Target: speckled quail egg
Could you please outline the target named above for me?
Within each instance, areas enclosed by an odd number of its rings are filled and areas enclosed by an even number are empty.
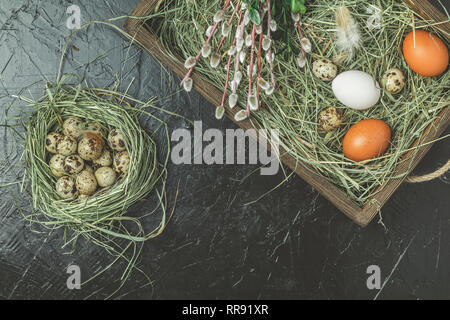
[[[56,154],[57,152],[57,144],[59,140],[63,137],[61,134],[54,132],[50,132],[47,136],[45,142],[45,146],[47,151],[51,153]]]
[[[85,170],[93,174],[94,174],[94,170],[92,166],[91,166],[85,162],[85,165],[83,170]]]
[[[94,122],[93,123],[89,123],[86,127],[86,132],[89,132],[97,134],[103,137],[106,137],[106,130],[100,123]]]
[[[63,132],[64,134],[72,137],[77,138],[79,137],[82,131],[82,128],[83,122],[80,118],[76,117],[69,117],[64,121],[63,126]]]
[[[73,137],[65,135],[63,135],[61,139],[57,141],[57,153],[66,156],[72,155],[72,154],[76,153],[77,147],[77,142]]]
[[[81,201],[89,199],[90,196],[89,195],[85,195],[81,194],[78,196],[78,200]]]
[[[76,174],[80,172],[84,169],[84,160],[78,155],[71,155],[66,158],[64,164],[64,169],[67,173],[72,174]]]
[[[108,167],[101,167],[95,171],[95,176],[100,187],[108,187],[112,185],[113,185],[116,180],[116,173],[112,168]]]
[[[127,173],[129,165],[130,159],[129,153],[127,151],[124,151],[117,153],[114,158],[114,169],[119,175]]]
[[[66,176],[62,176],[64,177],[59,178],[56,183],[56,191],[59,196],[64,199],[73,199],[77,197],[78,193],[76,188],[74,179],[72,177]]]
[[[402,71],[396,68],[392,68],[387,71],[384,76],[382,80],[383,87],[390,93],[392,94],[396,94],[403,90],[403,89],[405,85],[405,77]]]
[[[336,130],[342,124],[343,118],[342,114],[335,108],[334,107],[330,107],[321,111],[318,118],[319,129],[328,132]]]
[[[124,138],[121,132],[117,129],[113,129],[109,134],[108,139],[109,144],[112,149],[118,151],[122,151],[126,150],[126,147]]]
[[[111,151],[104,149],[104,150],[101,156],[97,159],[93,160],[93,164],[98,167],[108,167],[112,165],[112,158]]]
[[[83,195],[91,195],[96,192],[97,186],[97,181],[94,175],[88,171],[84,170],[79,174],[77,175],[76,180],[76,187],[79,193]]]
[[[91,133],[87,133],[80,141],[78,145],[78,152],[82,159],[90,161],[97,159],[101,156],[103,152],[104,142],[102,138],[99,135]]]
[[[322,80],[327,82],[331,81],[336,77],[338,69],[337,66],[330,61],[325,59],[321,59],[313,62],[313,72],[316,77]]]
[[[61,177],[66,174],[65,173],[64,167],[65,159],[66,157],[62,155],[59,154],[53,155],[49,162],[49,166],[52,173],[55,177]]]

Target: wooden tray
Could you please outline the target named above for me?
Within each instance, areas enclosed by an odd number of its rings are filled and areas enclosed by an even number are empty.
[[[406,175],[402,178],[392,179],[386,182],[366,204],[362,207],[348,198],[346,194],[316,172],[312,167],[305,163],[301,163],[296,160],[280,147],[281,161],[312,186],[357,224],[364,227],[368,225],[381,208],[405,179]],[[425,131],[421,138],[416,141],[415,145],[423,144],[418,150],[405,154],[396,169],[394,175],[398,175],[411,172],[432,146],[430,142],[438,138],[450,123],[450,107],[446,107]],[[186,72],[183,64],[169,57],[158,39],[143,27],[143,20],[129,18],[124,25],[124,29],[149,51],[153,56],[166,65],[179,76],[183,78]],[[194,83],[194,88],[214,106],[221,105],[222,92],[207,81],[194,72],[192,76]],[[446,17],[431,5],[429,1],[423,0],[418,1],[404,0],[411,8],[427,19],[437,22],[447,21]],[[146,16],[155,6],[159,0],[141,0],[130,16],[141,17]],[[244,130],[256,127],[249,120],[238,122],[234,121],[235,112],[226,106],[226,115]],[[446,22],[439,25],[444,34],[450,34],[450,23]],[[178,61],[185,61],[181,57]]]

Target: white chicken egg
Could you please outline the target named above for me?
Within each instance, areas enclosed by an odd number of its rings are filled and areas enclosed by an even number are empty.
[[[350,108],[357,110],[365,110],[370,108],[377,104],[381,95],[381,90],[379,85],[373,77],[367,73],[356,70],[350,70],[352,71],[347,71],[340,74],[333,80],[332,87],[334,94],[340,102]]]

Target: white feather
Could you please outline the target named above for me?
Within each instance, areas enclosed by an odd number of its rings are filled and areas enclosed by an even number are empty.
[[[337,48],[342,52],[347,54],[347,59],[351,59],[360,47],[362,42],[361,37],[359,26],[355,20],[354,20],[349,11],[346,7],[339,7],[336,12],[336,21],[337,27],[336,38],[337,36],[336,44]]]

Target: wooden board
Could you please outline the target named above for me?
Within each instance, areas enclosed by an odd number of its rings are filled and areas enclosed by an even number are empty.
[[[445,35],[450,36],[450,22],[446,16],[437,8],[429,1],[425,0],[403,0],[408,6],[416,12],[423,18],[433,23],[433,22],[437,23],[435,27],[439,29]],[[438,5],[436,0],[432,1]],[[446,1],[442,1],[443,4]]]
[[[312,186],[351,219],[359,225],[364,227],[368,225],[382,207],[400,185],[406,177],[395,179],[391,179],[381,187],[375,195],[362,207],[347,197],[345,193],[316,172],[312,167],[305,163],[300,163],[280,147],[281,161]],[[183,78],[186,72],[184,64],[170,58],[160,41],[143,26],[143,20],[129,18],[124,25],[124,28],[130,35],[156,58],[167,66],[179,76]],[[411,172],[432,146],[430,142],[439,137],[450,123],[450,107],[446,107],[425,131],[423,135],[415,144],[423,146],[405,155],[395,171],[395,176]],[[194,83],[194,88],[214,106],[221,105],[222,93],[217,88],[194,72],[192,76]],[[142,0],[131,14],[131,16],[142,17],[147,15],[159,0]],[[414,9],[419,9],[428,13],[427,19],[439,19],[438,15],[430,7],[436,10],[427,0],[421,0],[417,8],[412,5],[419,1],[404,0]],[[226,115],[240,127],[244,129],[257,128],[249,120],[237,122],[233,119],[236,112],[226,106]],[[177,57],[179,61],[185,61],[181,57]]]

